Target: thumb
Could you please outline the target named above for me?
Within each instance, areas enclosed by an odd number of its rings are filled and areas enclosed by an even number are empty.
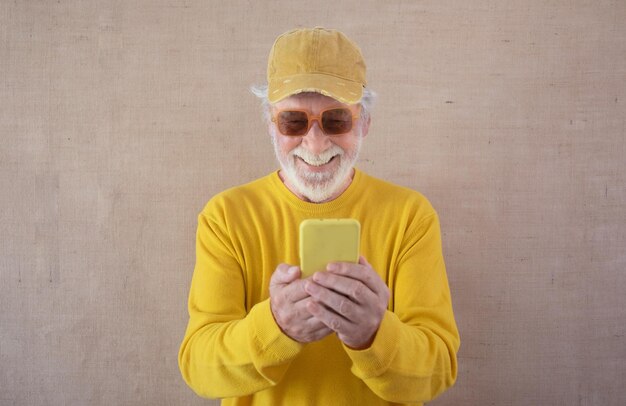
[[[272,275],[270,281],[270,285],[277,285],[286,284],[290,283],[299,278],[301,273],[299,267],[295,266],[291,266],[288,264],[280,264],[276,269]]]
[[[358,263],[361,265],[368,266],[366,267],[371,267],[371,266],[367,260],[366,260],[364,256],[360,255]]]

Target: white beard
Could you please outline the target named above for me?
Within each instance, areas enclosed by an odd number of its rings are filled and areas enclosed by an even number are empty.
[[[356,144],[350,151],[346,151],[340,147],[334,144],[328,149],[317,155],[311,153],[301,145],[289,152],[287,156],[283,156],[275,139],[275,134],[272,134],[272,141],[277,159],[280,163],[285,180],[295,189],[296,193],[315,203],[327,201],[337,193],[346,184],[359,155],[362,138],[359,133]],[[301,159],[310,165],[320,166],[328,162],[333,158],[340,160],[339,166],[332,171],[324,172],[310,172],[296,164],[296,160]]]

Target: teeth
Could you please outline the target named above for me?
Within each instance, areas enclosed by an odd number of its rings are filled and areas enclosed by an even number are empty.
[[[310,166],[319,167],[329,163],[331,160],[337,156],[342,156],[344,152],[339,146],[333,145],[328,149],[319,154],[313,154],[305,148],[301,146],[296,147],[291,153],[291,155],[297,157]]]
[[[303,161],[312,166],[316,166],[317,167],[327,164],[334,156],[333,156],[326,160],[318,160],[312,161],[307,159],[303,157],[300,157]]]

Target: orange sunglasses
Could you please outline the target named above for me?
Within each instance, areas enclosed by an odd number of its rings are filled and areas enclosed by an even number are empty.
[[[361,114],[353,115],[350,109],[343,107],[337,107],[324,110],[318,115],[314,116],[305,110],[291,109],[279,110],[272,118],[272,122],[276,123],[276,125],[280,133],[286,136],[299,136],[306,135],[310,129],[314,120],[317,121],[324,134],[331,136],[341,135],[349,132],[353,127],[354,120],[359,118]]]

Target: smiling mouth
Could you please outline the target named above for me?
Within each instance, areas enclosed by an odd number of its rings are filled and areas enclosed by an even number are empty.
[[[300,159],[300,160],[310,166],[316,167],[320,167],[324,165],[328,164],[336,159],[339,155],[335,155],[327,161],[325,162],[318,161],[312,162],[310,162],[299,156],[296,157]]]

